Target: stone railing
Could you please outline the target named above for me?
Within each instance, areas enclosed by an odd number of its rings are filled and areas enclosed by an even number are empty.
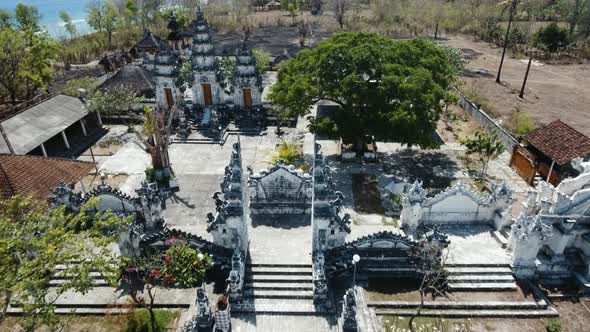
[[[477,123],[487,131],[496,134],[508,152],[512,152],[519,143],[517,139],[511,135],[508,131],[495,121],[484,111],[468,99],[461,91],[456,89],[460,96],[458,104],[477,121]]]

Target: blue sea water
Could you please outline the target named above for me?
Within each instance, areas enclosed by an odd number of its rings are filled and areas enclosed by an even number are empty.
[[[63,26],[63,23],[59,17],[59,12],[63,10],[67,12],[76,26],[79,34],[84,34],[93,31],[87,24],[85,20],[87,15],[86,10],[86,6],[92,0],[0,0],[0,8],[7,10],[12,13],[18,3],[35,6],[41,15],[41,25],[54,37],[66,36],[66,32]]]

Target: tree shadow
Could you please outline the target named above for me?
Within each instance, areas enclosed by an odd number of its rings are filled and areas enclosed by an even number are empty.
[[[428,188],[433,191],[440,191],[450,186],[453,181],[457,179],[455,175],[460,169],[458,163],[445,153],[437,151],[422,151],[406,149],[398,152],[393,153],[383,154],[381,158],[383,173],[392,175],[404,179],[410,183],[416,180],[423,181],[423,187]]]
[[[187,207],[191,209],[195,209],[195,205],[188,202],[188,200],[177,195],[177,193],[172,193],[169,197],[170,201],[175,204],[179,204],[178,203],[182,204]]]

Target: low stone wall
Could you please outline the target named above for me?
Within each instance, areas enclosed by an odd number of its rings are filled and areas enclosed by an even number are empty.
[[[461,91],[457,90],[460,96],[458,104],[477,121],[477,123],[488,131],[488,132],[495,133],[503,144],[507,151],[511,152],[519,143],[515,137],[514,137],[505,129],[495,121],[486,113],[476,105],[469,100]]]

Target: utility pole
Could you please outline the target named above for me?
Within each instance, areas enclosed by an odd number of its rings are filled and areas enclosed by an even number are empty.
[[[529,59],[525,75],[524,79],[519,96],[522,99],[524,99],[524,92],[530,69],[532,61],[532,54]]]
[[[501,73],[508,43],[509,34],[513,18],[513,15],[516,10],[517,0],[512,0],[512,4],[511,2],[510,7],[509,19],[507,28],[505,36],[503,50],[501,59],[496,80],[496,83],[501,83]]]

